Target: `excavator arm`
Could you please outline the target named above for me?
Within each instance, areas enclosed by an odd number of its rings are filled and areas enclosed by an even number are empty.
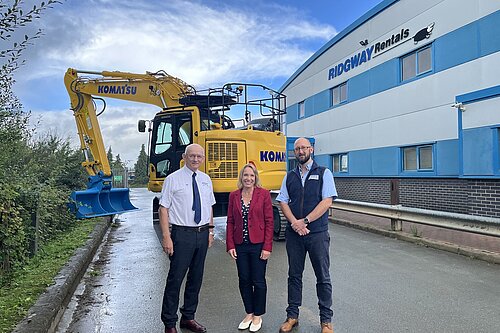
[[[194,93],[194,88],[182,81],[164,72],[140,74],[112,71],[97,72],[93,71],[83,71],[69,68],[66,73],[64,81],[70,97],[71,104],[77,127],[81,148],[85,155],[85,161],[83,165],[89,175],[95,175],[101,171],[106,175],[110,176],[111,172],[97,118],[98,116],[94,99],[99,96],[156,105],[163,108],[179,105],[179,97]],[[93,75],[98,77],[91,77],[82,75]]]
[[[89,175],[87,190],[74,192],[71,196],[70,208],[76,212],[77,217],[82,218],[111,215],[136,208],[130,203],[128,189],[112,189],[112,174],[99,124],[95,100],[102,96],[112,98],[156,105],[163,109],[172,106],[179,105],[179,98],[194,93],[194,88],[179,79],[169,75],[162,71],[156,73],[136,74],[123,72],[109,71],[98,72],[90,71],[83,71],[70,68],[65,74],[64,81],[70,98],[71,106],[76,123],[81,149],[84,154],[85,159],[82,165]]]

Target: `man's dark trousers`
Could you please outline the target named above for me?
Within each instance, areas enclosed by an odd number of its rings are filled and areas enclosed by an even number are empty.
[[[301,236],[288,226],[286,230],[286,247],[288,258],[289,269],[288,276],[288,298],[287,317],[292,318],[298,318],[299,314],[299,307],[302,303],[302,277],[305,266],[306,253],[308,253],[314,271],[316,276],[316,288],[321,322],[331,322],[333,317],[332,302],[332,286],[329,271],[330,266],[329,251],[330,237],[328,231],[319,232]]]
[[[179,295],[182,282],[187,273],[187,277],[184,295],[184,303],[180,311],[184,319],[189,320],[193,320],[198,304],[198,298],[202,283],[203,277],[205,260],[208,247],[208,228],[200,232],[195,231],[195,229],[179,228],[172,226],[171,236],[174,248],[174,253],[170,258],[170,266],[163,298],[161,318],[166,328],[175,327],[178,317],[177,312],[179,305]]]

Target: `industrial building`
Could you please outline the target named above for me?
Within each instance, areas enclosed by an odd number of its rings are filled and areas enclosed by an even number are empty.
[[[287,97],[286,134],[291,137],[306,136],[315,138],[315,160],[333,170],[340,199],[390,204],[476,215],[500,217],[500,0],[385,0],[338,34],[305,62],[285,83],[280,89]]]

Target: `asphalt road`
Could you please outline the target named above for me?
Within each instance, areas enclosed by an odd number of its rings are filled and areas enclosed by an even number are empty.
[[[331,269],[334,287],[335,332],[476,332],[498,332],[500,327],[500,266],[354,229],[330,224],[332,262]],[[154,195],[143,189],[131,189],[132,202],[142,210],[121,215],[112,228],[98,255],[87,272],[60,324],[58,332],[164,332],[159,316],[164,285],[168,268],[168,260],[161,247],[151,221],[151,200]],[[238,332],[236,327],[245,314],[238,290],[235,262],[225,253],[225,218],[216,218],[216,243],[209,251],[206,263],[205,278],[196,319],[207,326],[209,332]],[[284,242],[276,242],[268,266],[268,307],[261,333],[278,332],[279,325],[285,319],[287,262]],[[314,275],[308,263],[304,276],[304,297],[299,326],[294,332],[310,333],[320,332]]]

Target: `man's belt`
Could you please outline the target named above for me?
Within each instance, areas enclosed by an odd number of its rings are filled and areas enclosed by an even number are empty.
[[[199,232],[198,233],[205,231],[209,229],[209,224],[205,224],[201,226],[192,226],[194,227],[188,226],[183,226],[172,224],[171,223],[172,229],[177,229],[185,231]]]

